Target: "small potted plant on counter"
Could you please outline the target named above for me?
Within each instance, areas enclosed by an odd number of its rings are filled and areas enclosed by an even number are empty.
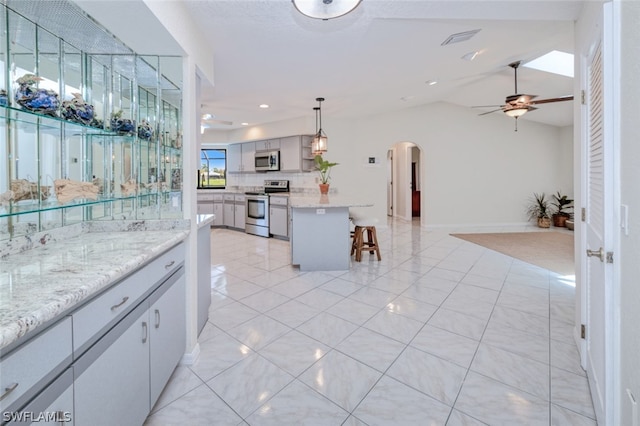
[[[328,194],[329,188],[330,172],[332,167],[338,165],[338,163],[333,163],[326,160],[318,153],[315,157],[316,168],[320,174],[321,183],[319,185],[320,190],[321,194]]]
[[[552,203],[556,210],[556,212],[552,215],[554,227],[566,227],[566,221],[570,219],[571,215],[569,210],[572,208],[571,204],[573,201],[572,199],[568,199],[567,195],[562,195],[559,190],[553,197],[554,201]]]
[[[536,219],[537,221],[537,225],[542,228],[549,228],[551,224],[551,214],[549,204],[544,193],[538,194],[534,192],[534,197],[530,201],[530,203],[527,208],[527,213],[529,220]]]

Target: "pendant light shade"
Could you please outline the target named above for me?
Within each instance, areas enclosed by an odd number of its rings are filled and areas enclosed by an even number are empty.
[[[302,14],[310,18],[327,20],[339,17],[347,14],[356,8],[360,4],[361,0],[291,0],[297,10]]]
[[[326,135],[322,130],[321,113],[321,102],[324,101],[324,98],[315,98],[319,102],[319,106],[313,108],[316,113],[316,132],[312,140],[311,148],[314,155],[321,154],[327,151],[327,145],[328,139]]]

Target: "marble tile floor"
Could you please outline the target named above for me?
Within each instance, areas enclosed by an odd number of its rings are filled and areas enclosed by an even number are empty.
[[[390,220],[387,227],[377,229],[383,261],[364,255],[361,263],[352,262],[350,271],[302,273],[290,264],[290,243],[221,229],[212,229],[212,302],[209,321],[198,339],[202,350],[196,364],[178,367],[145,424],[150,425],[448,425],[452,426],[501,425],[596,425],[587,378],[581,367],[572,334],[574,303],[573,277],[562,276],[450,236],[448,232],[469,232],[469,229],[427,231],[414,223]],[[537,228],[478,229],[477,232],[520,232]]]

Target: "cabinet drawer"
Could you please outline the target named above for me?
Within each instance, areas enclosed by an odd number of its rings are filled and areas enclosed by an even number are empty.
[[[246,198],[244,194],[236,194],[234,197],[234,201],[236,202],[240,202],[244,203]]]
[[[213,194],[213,201],[223,201],[224,197],[223,198],[223,194]]]
[[[234,201],[235,197],[235,194],[224,194],[224,200],[227,201]]]
[[[180,267],[184,261],[184,244],[179,245],[161,255],[149,264],[130,276],[115,285],[80,309],[73,313],[73,350],[76,357],[83,352],[111,327],[114,323],[120,319],[136,305],[138,301],[150,291],[161,279]]]
[[[277,197],[271,196],[270,199],[270,203],[271,205],[286,206],[288,205],[288,198],[286,197]]]
[[[198,202],[207,201],[213,201],[214,199],[215,194],[211,193],[202,193],[198,192],[197,195],[197,200]]]
[[[21,407],[52,379],[70,364],[72,353],[72,322],[69,316],[60,321],[0,360],[0,399],[0,411],[14,411]]]

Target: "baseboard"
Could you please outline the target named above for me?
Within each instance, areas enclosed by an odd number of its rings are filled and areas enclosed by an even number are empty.
[[[188,352],[183,355],[179,363],[181,365],[193,365],[197,360],[199,356],[200,352],[200,346],[198,342],[194,347],[191,352]]]

